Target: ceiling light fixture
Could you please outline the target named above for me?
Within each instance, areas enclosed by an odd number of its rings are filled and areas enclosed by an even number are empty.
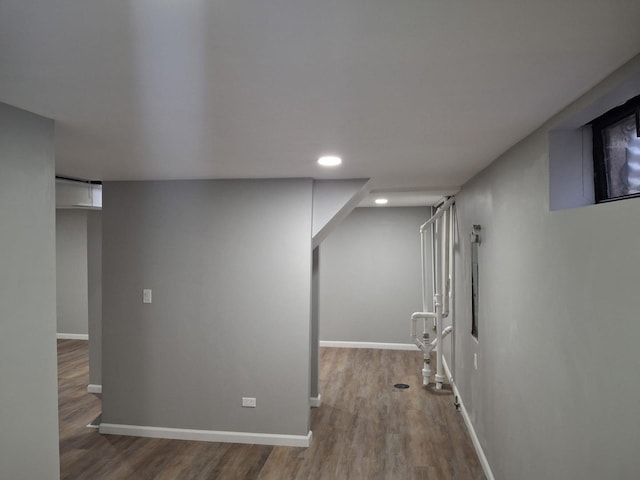
[[[328,155],[326,156],[321,156],[318,160],[318,164],[325,167],[332,167],[340,165],[342,163],[342,159],[341,158],[337,156]]]
[[[375,204],[380,205],[385,205],[388,203],[388,199],[386,198],[379,198],[375,199]]]

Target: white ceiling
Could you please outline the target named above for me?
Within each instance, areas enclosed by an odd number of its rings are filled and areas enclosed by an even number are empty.
[[[386,191],[454,190],[521,138],[640,51],[640,1],[636,0],[476,0],[132,0],[128,1],[70,0],[1,0],[0,5],[0,101],[56,119],[57,174],[97,180],[130,179],[300,177],[329,178],[371,177],[373,188]],[[321,153],[339,153],[345,164],[335,170],[323,170],[314,163]]]

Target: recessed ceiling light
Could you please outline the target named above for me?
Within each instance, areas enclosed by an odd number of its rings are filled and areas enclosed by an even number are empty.
[[[342,159],[340,158],[341,157],[328,155],[329,156],[321,156],[318,160],[318,164],[322,166],[328,167],[332,167],[340,165],[342,163]]]
[[[380,205],[385,205],[388,203],[388,199],[386,198],[379,198],[375,199],[375,204]]]

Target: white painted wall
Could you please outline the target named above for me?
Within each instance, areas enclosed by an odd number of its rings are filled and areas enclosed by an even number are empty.
[[[102,218],[101,210],[89,210],[87,214],[87,232],[88,304],[89,353],[89,383],[93,385],[102,385],[102,379]]]
[[[53,121],[0,103],[0,464],[0,478],[10,480],[54,480],[59,478],[57,388],[56,323],[55,222]]]
[[[106,182],[103,187],[105,201],[102,213],[103,241],[103,419],[106,423],[251,433],[307,435],[309,428],[311,279],[312,180],[122,182]],[[241,408],[241,397],[257,397],[257,409]],[[153,304],[142,303],[142,289],[153,289]]]
[[[413,312],[421,310],[420,243],[419,228],[431,215],[428,207],[377,208],[357,208],[336,228],[320,246],[320,302],[319,306],[320,324],[320,340],[325,341],[341,341],[409,344],[410,317]]]
[[[87,211],[80,209],[56,209],[56,251],[57,333],[62,334],[88,334],[88,295],[87,230]]]
[[[553,212],[549,212],[549,153],[548,133],[558,122],[593,103],[640,70],[640,59],[636,59],[512,149],[465,185],[457,197],[459,244],[456,311],[458,328],[455,379],[496,479],[637,479],[640,471],[637,436],[640,431],[640,395],[638,342],[640,335],[638,284],[640,265],[640,198]],[[480,333],[478,343],[471,336],[470,246],[468,238],[473,224],[482,224],[482,243],[479,248],[480,304]],[[474,353],[478,355],[478,370],[473,367]]]

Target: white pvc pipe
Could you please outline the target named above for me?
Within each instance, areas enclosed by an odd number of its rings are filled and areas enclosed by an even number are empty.
[[[455,201],[455,197],[450,197],[437,209],[430,219],[420,227],[421,241],[421,273],[423,286],[422,297],[423,311],[412,314],[411,319],[411,336],[414,342],[424,353],[423,384],[428,385],[431,371],[430,366],[430,353],[436,345],[442,345],[442,340],[454,330],[452,325],[443,329],[443,317],[448,316],[451,309],[454,276],[452,272],[453,266],[453,256],[454,220],[452,206]],[[433,312],[429,311],[426,280],[427,276],[426,231],[428,227],[431,234],[431,256]],[[441,389],[444,383],[443,366],[443,348],[438,348],[437,353],[436,378],[436,388]],[[430,343],[427,328],[427,319],[434,319],[436,330],[436,338]],[[417,319],[423,319],[423,334],[421,339],[417,336]]]
[[[418,319],[422,319],[425,321],[430,318],[435,318],[435,313],[431,312],[414,312],[411,317],[411,329],[410,333],[411,337],[414,341],[414,342],[418,341],[417,328],[416,324]],[[417,342],[416,345],[420,346]],[[422,342],[419,343],[422,344]]]
[[[422,376],[423,374],[423,385],[427,386],[429,383],[429,378],[431,374],[430,363],[430,354],[431,350],[428,350],[428,353],[425,349],[424,355],[423,364]]]
[[[431,223],[429,229],[430,227],[430,232],[431,242],[430,246],[431,252],[430,258],[431,264],[431,292],[430,298],[432,303],[431,308],[435,313],[435,305],[433,302],[436,292],[436,266],[435,259],[436,231],[436,227],[435,223]],[[435,316],[433,322],[433,326],[435,329]],[[426,284],[424,288],[426,291]]]
[[[441,216],[436,219],[436,235],[435,256],[434,261],[436,264],[436,293],[434,297],[436,320],[436,339],[438,345],[442,345],[442,315],[443,303],[442,299],[443,285],[443,262],[442,256],[443,250],[442,245],[444,238],[442,229],[443,228]],[[435,382],[436,380],[436,389],[441,389],[444,381],[442,368],[441,347],[437,353]]]
[[[453,327],[451,326],[447,326],[442,332],[442,339],[446,338],[453,330]],[[430,344],[434,349],[437,345],[437,338],[430,343]]]
[[[436,309],[437,316],[436,321],[436,339],[437,345],[442,346],[442,303],[441,294],[436,294],[436,300],[437,304]],[[436,380],[436,389],[441,389],[443,385],[444,381],[443,369],[442,360],[442,348],[438,348],[437,352],[436,369],[435,382]]]
[[[449,313],[449,283],[450,261],[449,255],[450,253],[450,231],[451,207],[449,207],[443,217],[443,221],[444,225],[442,235],[445,237],[442,245],[444,265],[442,285],[443,301],[443,316],[447,317]]]
[[[420,319],[435,318],[436,313],[432,312],[414,312],[411,317],[412,320],[416,319]]]
[[[420,227],[420,230],[423,231],[431,224],[433,223],[441,217],[447,208],[453,204],[455,200],[455,197],[451,196],[436,210],[435,214]]]
[[[427,257],[426,252],[426,245],[425,232],[421,230],[420,233],[420,238],[421,246],[420,244],[421,258],[421,267],[422,289],[422,307],[423,311],[427,311],[429,309],[429,305],[427,303],[427,276],[426,269],[427,271],[426,262]]]
[[[436,309],[436,341],[438,345],[442,345],[442,315],[444,304],[445,289],[444,280],[446,263],[445,262],[444,248],[446,239],[445,218],[443,218],[446,214],[448,208],[452,202],[443,209],[443,213],[436,221],[436,243],[435,247],[436,277],[437,282],[435,299]],[[444,382],[444,378],[442,364],[442,348],[438,348],[436,355],[436,389],[440,390]]]
[[[450,326],[453,332],[451,343],[451,367],[450,371],[452,384],[455,380],[455,365],[456,349],[455,345],[456,327],[455,296],[455,252],[456,216],[456,212],[453,208],[451,211],[450,255],[451,259],[450,268],[450,317],[451,324]]]

